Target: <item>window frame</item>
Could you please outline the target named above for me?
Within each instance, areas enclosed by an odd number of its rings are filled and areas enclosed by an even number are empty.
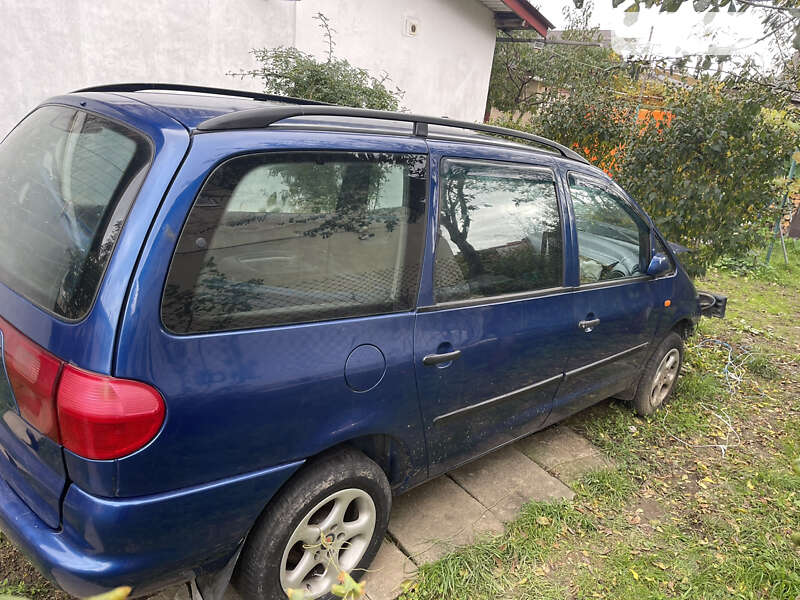
[[[419,294],[423,273],[423,262],[425,258],[425,240],[431,207],[430,198],[431,164],[430,152],[373,149],[363,150],[351,148],[287,148],[260,148],[232,153],[212,165],[206,172],[183,219],[180,230],[172,247],[169,263],[162,278],[158,304],[158,317],[161,328],[170,335],[183,338],[188,337],[212,335],[221,335],[240,332],[257,331],[299,326],[312,326],[330,322],[402,314],[414,313],[418,309]],[[232,326],[216,329],[183,332],[174,330],[165,322],[163,309],[169,281],[169,277],[182,235],[189,223],[191,215],[208,183],[217,171],[233,161],[259,155],[272,156],[308,154],[312,155],[321,153],[334,154],[369,154],[417,156],[424,160],[425,168],[423,205],[425,211],[421,221],[424,232],[418,250],[418,269],[415,286],[412,290],[412,305],[407,309],[346,316],[328,317],[307,321],[239,326]]]
[[[434,231],[430,234],[433,238],[431,279],[430,283],[432,293],[435,280],[435,258],[440,238],[440,203],[442,191],[442,175],[445,161],[455,161],[486,164],[516,169],[532,169],[546,172],[551,175],[554,187],[560,227],[562,255],[561,260],[560,285],[547,288],[442,302],[433,302],[433,304],[418,307],[418,312],[427,312],[519,301],[562,293],[574,289],[566,284],[567,253],[568,243],[566,236],[565,220],[569,218],[565,210],[563,193],[560,188],[557,168],[549,164],[469,157],[454,155],[442,155],[439,160],[438,169],[436,213],[433,220]]]
[[[575,273],[577,278],[577,288],[586,289],[601,287],[611,287],[641,281],[654,279],[646,273],[647,264],[641,274],[617,279],[584,283],[580,282],[579,261],[580,251],[577,233],[577,221],[575,214],[571,188],[569,184],[570,177],[574,176],[586,180],[590,185],[594,185],[614,196],[641,218],[647,230],[647,246],[645,256],[649,257],[648,261],[652,259],[653,245],[652,246],[653,228],[651,220],[638,206],[633,203],[625,192],[612,179],[605,179],[595,174],[589,174],[576,170],[565,170],[565,188],[569,203],[572,216],[572,225],[574,232],[574,260],[576,269]]]

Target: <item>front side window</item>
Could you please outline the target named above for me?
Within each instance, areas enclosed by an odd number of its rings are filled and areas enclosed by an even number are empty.
[[[424,237],[427,158],[423,155],[341,152],[296,152],[247,155],[229,160],[214,171],[200,192],[183,229],[169,271],[162,303],[162,319],[167,328],[179,334],[269,326],[410,310],[415,305]]]
[[[649,229],[643,220],[627,202],[598,181],[570,173],[569,184],[577,231],[580,277],[581,284],[639,276],[646,272],[649,246]]]
[[[437,303],[532,291],[561,286],[563,265],[561,225],[553,173],[549,169],[489,162],[447,159],[442,162],[439,222],[439,236],[436,248],[434,274],[434,298]]]

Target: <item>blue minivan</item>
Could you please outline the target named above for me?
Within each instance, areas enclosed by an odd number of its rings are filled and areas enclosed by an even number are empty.
[[[43,573],[69,593],[83,596],[127,584],[140,596],[179,582],[192,581],[205,599],[217,597],[232,576],[243,598],[276,600],[293,587],[314,598],[326,596],[340,568],[358,575],[371,563],[386,532],[392,497],[608,397],[624,399],[645,416],[667,401],[681,367],[683,343],[702,313],[695,287],[650,219],[619,186],[573,151],[543,138],[507,129],[422,116],[322,105],[303,100],[187,86],[125,84],[88,89],[50,99],[29,114],[0,146],[0,527]]]

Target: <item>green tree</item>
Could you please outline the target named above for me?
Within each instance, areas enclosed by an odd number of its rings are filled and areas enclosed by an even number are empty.
[[[292,47],[283,47],[255,49],[251,51],[260,64],[258,68],[229,74],[243,78],[252,77],[261,80],[266,93],[289,96],[354,107],[390,110],[397,110],[404,93],[398,88],[391,88],[388,74],[376,79],[365,69],[353,66],[346,60],[335,56],[334,30],[325,14],[319,13],[313,18],[318,20],[328,47],[326,60],[319,60],[315,57]]]
[[[683,261],[697,274],[721,256],[743,254],[762,242],[764,229],[776,218],[774,202],[782,193],[778,185],[787,168],[787,160],[798,141],[797,131],[770,117],[768,109],[786,109],[790,93],[780,85],[759,75],[751,64],[729,65],[723,70],[709,72],[710,61],[701,61],[690,77],[684,64],[656,64],[635,57],[624,60],[609,49],[580,47],[534,48],[527,44],[498,44],[490,94],[493,104],[510,115],[503,124],[520,127],[551,138],[582,151],[591,161],[613,175],[647,210],[666,237],[696,250]],[[573,15],[567,37],[590,40],[594,32],[586,27],[588,10],[579,19]],[[536,81],[535,87],[515,97],[523,81]]]

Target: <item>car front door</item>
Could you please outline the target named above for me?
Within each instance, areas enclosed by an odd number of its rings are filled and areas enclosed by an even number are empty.
[[[601,177],[572,172],[566,178],[573,215],[573,244],[577,251],[577,264],[573,264],[572,272],[578,280],[569,305],[573,320],[569,337],[571,352],[564,380],[554,404],[551,421],[555,421],[603,399],[620,393],[636,382],[640,367],[648,354],[656,327],[663,310],[659,309],[652,277],[645,275],[650,256],[650,231],[646,219],[611,182]]]
[[[475,148],[454,149],[450,144],[430,142],[434,217],[425,267],[414,337],[415,368],[429,452],[430,476],[448,470],[473,457],[536,429],[546,419],[565,368],[569,351],[564,342],[565,329],[572,325],[572,314],[565,311],[562,303],[564,254],[562,219],[553,166],[545,162],[535,165],[485,160]]]

